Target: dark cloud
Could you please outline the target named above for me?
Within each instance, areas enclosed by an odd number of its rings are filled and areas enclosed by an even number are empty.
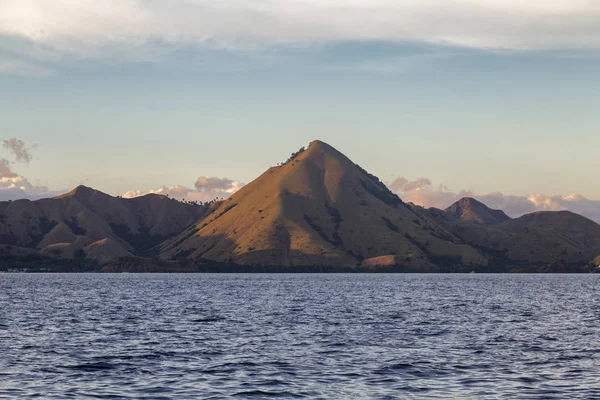
[[[23,162],[27,164],[31,162],[32,158],[32,154],[30,153],[30,149],[28,149],[23,141],[15,138],[11,138],[3,141],[3,147],[11,152],[14,156],[16,162]]]

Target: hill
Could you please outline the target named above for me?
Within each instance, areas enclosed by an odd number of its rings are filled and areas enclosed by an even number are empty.
[[[521,217],[490,226],[459,221],[452,226],[452,232],[467,243],[484,252],[498,255],[507,262],[525,265],[547,265],[558,260],[568,265],[583,265],[587,263],[600,253],[600,225],[586,218],[568,211],[558,212],[539,212],[525,215]]]
[[[447,216],[452,220],[456,220],[476,222],[486,224],[495,224],[510,220],[510,217],[500,210],[494,210],[488,207],[484,204],[472,198],[465,197],[444,210]]]
[[[166,259],[207,260],[241,265],[290,266],[314,266],[355,267],[367,260],[390,255],[400,263],[417,259],[437,264],[470,266],[486,264],[486,258],[434,221],[417,214],[382,183],[328,144],[315,140],[305,151],[300,151],[281,166],[269,168],[266,172],[222,203],[216,210],[179,236],[163,243],[161,256]]]
[[[132,199],[114,197],[84,186],[52,199],[0,202],[0,267],[4,269],[37,266],[37,270],[83,271],[206,272],[468,272],[584,272],[600,270],[600,225],[579,215],[566,211],[533,213],[514,219],[471,198],[464,198],[444,210],[432,208],[428,209],[404,202],[380,181],[330,145],[314,140],[308,148],[295,153],[283,164],[270,168],[227,200],[214,203],[210,206],[187,204],[162,196],[150,195]]]
[[[35,201],[23,200],[8,202],[0,202],[0,244],[40,250],[44,254],[61,258],[70,258],[84,254],[102,262],[125,256],[145,254],[165,240],[180,233],[188,226],[203,216],[207,211],[206,207],[197,205],[185,204],[163,196],[150,195],[133,199],[114,197],[88,187],[80,186],[70,192],[55,198]]]

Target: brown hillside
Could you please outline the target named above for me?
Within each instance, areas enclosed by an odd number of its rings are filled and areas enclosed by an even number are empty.
[[[227,200],[214,203],[209,207],[181,203],[163,196],[151,195],[133,199],[122,199],[82,186],[62,196],[36,201],[22,200],[0,203],[0,264],[22,265],[39,259],[44,266],[56,260],[68,270],[95,268],[94,259],[111,270],[151,271],[236,271],[249,269],[256,271],[346,271],[355,267],[357,271],[427,272],[479,271],[484,272],[587,272],[600,263],[600,225],[572,212],[542,212],[511,219],[501,211],[493,210],[474,199],[466,198],[443,210],[404,203],[382,183],[331,146],[315,140],[307,149],[297,153],[280,166],[273,167]]]
[[[375,177],[369,174],[328,144],[314,140],[307,149],[283,165],[271,168],[220,205],[215,211],[182,234],[164,244],[162,256],[167,259],[179,258],[202,259],[247,265],[306,266],[318,265],[329,266],[355,266],[365,259],[388,255],[406,256],[443,263],[486,264],[486,259],[435,222],[415,213]]]
[[[123,257],[132,257],[131,253],[118,243],[108,238],[106,238],[93,243],[85,247],[85,251],[88,258],[98,261],[101,265]]]
[[[65,244],[74,244],[76,248],[83,248],[94,242],[109,243],[112,250],[105,253],[124,254],[144,252],[173,236],[179,234],[187,227],[199,219],[208,211],[204,206],[185,204],[163,196],[151,195],[133,199],[114,197],[87,187],[81,186],[68,193],[52,199],[44,199],[36,201],[22,200],[10,202],[0,202],[0,244],[42,249],[59,244],[64,248]]]
[[[387,256],[383,256],[372,258],[365,260],[361,263],[361,267],[378,271],[384,270],[393,271],[397,270],[411,272],[438,272],[439,270],[435,265],[426,260],[410,256],[395,256],[389,255]]]
[[[587,263],[600,252],[600,225],[582,216],[566,211],[559,212],[539,212],[530,214],[492,226],[461,222],[454,224],[453,232],[467,243],[477,247],[503,253],[508,260],[538,264],[546,264],[558,259],[570,264],[577,263]]]

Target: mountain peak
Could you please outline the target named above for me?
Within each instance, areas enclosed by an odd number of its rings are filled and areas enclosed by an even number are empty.
[[[456,204],[462,207],[466,208],[483,207],[487,207],[485,204],[471,197],[463,197],[454,204]]]
[[[320,140],[314,140],[310,142],[308,147],[309,149],[327,151],[332,151],[337,153],[338,151],[332,146]]]
[[[311,141],[306,151],[305,157],[317,157],[326,156],[333,157],[337,159],[344,159],[348,160],[346,156],[332,146],[322,141],[318,140]]]
[[[376,177],[367,172],[329,144],[315,139],[307,148],[292,154],[291,158],[278,168],[271,168],[240,190],[194,226],[179,236],[163,244],[161,256],[166,259],[207,260],[245,265],[266,265],[282,267],[327,266],[353,268],[362,261],[375,257],[393,255],[404,257],[410,255],[425,260],[443,250],[469,263],[486,262],[477,251],[454,241],[451,233],[432,221],[427,221],[412,211]],[[433,250],[424,251],[423,242],[433,246]]]
[[[502,210],[493,210],[481,202],[471,197],[465,197],[456,202],[446,209],[445,212],[455,219],[486,224],[494,224],[503,222],[510,219]]]
[[[101,192],[89,187],[83,185],[79,185],[69,192],[55,197],[55,199],[59,199],[63,198],[74,197],[80,198],[83,197],[87,197],[94,194],[98,193],[105,194]]]
[[[96,190],[90,187],[84,185],[80,185],[76,187],[75,187],[72,192],[77,194],[78,193],[88,193],[95,192]]]
[[[324,167],[328,160],[337,162],[349,167],[355,164],[341,152],[334,147],[320,140],[313,140],[304,151],[301,151],[295,155],[300,156],[297,161],[306,160],[310,160]]]

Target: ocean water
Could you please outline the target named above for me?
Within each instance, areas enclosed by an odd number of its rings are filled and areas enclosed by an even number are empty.
[[[600,275],[274,275],[0,274],[0,398],[30,399],[131,398],[163,399],[202,398],[310,398],[333,399],[458,398],[600,398]]]

